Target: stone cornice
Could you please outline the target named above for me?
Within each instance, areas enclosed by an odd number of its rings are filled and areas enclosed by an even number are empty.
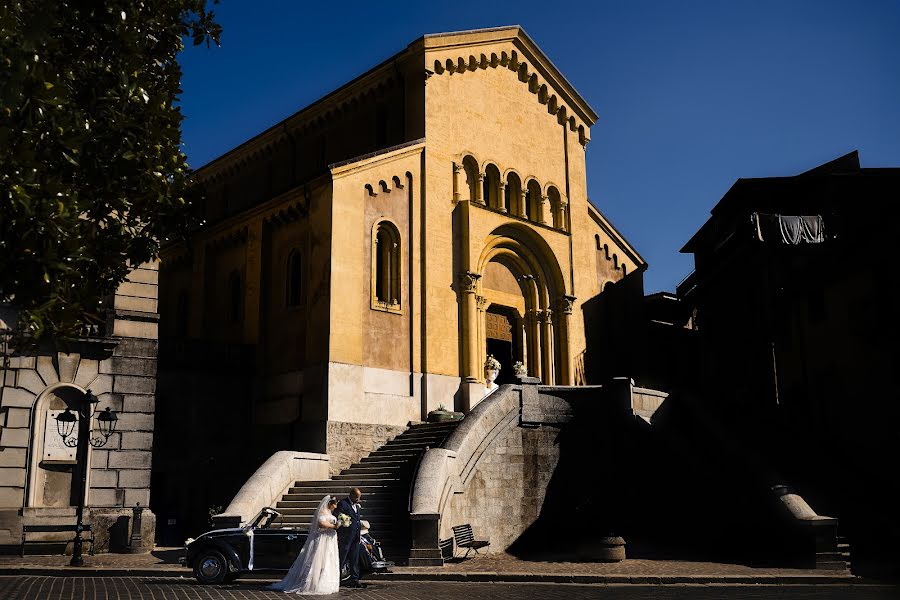
[[[425,138],[416,140],[382,150],[329,165],[329,169],[334,180],[365,170],[372,167],[390,163],[422,152],[425,146]]]

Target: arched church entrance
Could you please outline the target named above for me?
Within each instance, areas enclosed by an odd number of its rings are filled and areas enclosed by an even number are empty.
[[[486,352],[500,362],[501,368],[495,383],[499,385],[515,382],[513,366],[516,361],[523,361],[522,344],[521,318],[514,308],[494,304],[490,306],[485,315]]]
[[[462,272],[460,282],[462,330],[464,336],[462,370],[466,384],[484,383],[484,361],[491,353],[502,365],[496,382],[500,384],[514,381],[515,376],[512,365],[520,360],[530,376],[536,377],[546,384],[571,385],[574,379],[569,346],[569,334],[573,297],[567,294],[565,282],[558,261],[546,242],[539,234],[526,227],[511,224],[498,227],[488,237],[477,259],[468,264],[476,269]]]

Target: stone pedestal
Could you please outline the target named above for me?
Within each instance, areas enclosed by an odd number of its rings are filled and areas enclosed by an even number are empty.
[[[443,566],[443,559],[439,544],[439,532],[440,514],[415,514],[410,516],[411,522],[411,547],[409,561],[409,566],[413,567],[422,566]]]

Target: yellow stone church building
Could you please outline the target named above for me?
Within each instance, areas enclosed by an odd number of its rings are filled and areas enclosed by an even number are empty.
[[[257,428],[257,438],[270,446],[329,453],[334,472],[440,406],[466,412],[485,396],[485,360],[490,353],[502,363],[498,383],[509,381],[516,360],[546,384],[583,385],[586,338],[582,306],[607,284],[646,267],[642,258],[588,200],[585,154],[598,115],[519,26],[425,35],[374,68],[201,168],[196,175],[208,191],[204,205],[197,207],[204,224],[186,241],[166,247],[161,263],[160,435],[165,436],[165,403],[192,399],[213,411],[227,405],[232,417]],[[185,367],[204,363],[205,370]],[[166,472],[165,460],[154,465]]]

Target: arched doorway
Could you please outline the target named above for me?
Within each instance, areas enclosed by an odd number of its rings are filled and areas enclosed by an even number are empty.
[[[463,332],[468,338],[464,341],[463,374],[469,384],[484,381],[483,364],[488,354],[493,354],[502,364],[497,383],[514,381],[512,365],[516,360],[522,361],[529,375],[540,378],[545,384],[572,385],[574,378],[568,342],[569,322],[574,298],[566,293],[566,286],[558,261],[545,240],[530,228],[516,224],[507,224],[496,228],[488,237],[478,258],[470,263],[478,271],[465,271],[460,284]],[[500,332],[508,327],[509,332]]]
[[[492,304],[485,313],[485,342],[487,355],[491,355],[500,362],[501,368],[495,383],[499,385],[515,382],[513,366],[515,362],[523,360],[522,329],[520,323],[521,319],[516,310],[512,308],[496,304]]]

